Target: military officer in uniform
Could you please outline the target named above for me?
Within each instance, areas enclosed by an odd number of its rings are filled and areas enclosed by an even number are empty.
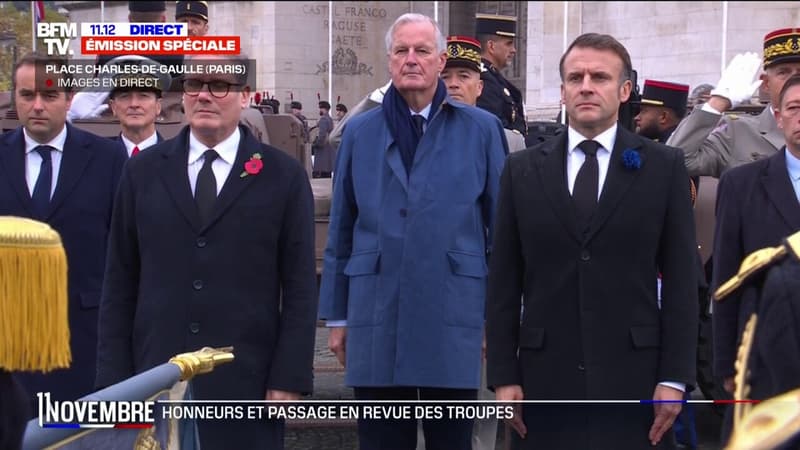
[[[800,448],[800,368],[798,353],[800,346],[800,231],[784,238],[778,246],[763,248],[754,252],[744,259],[738,272],[715,292],[715,300],[722,304],[743,292],[750,292],[757,298],[754,313],[749,315],[743,332],[736,362],[736,400],[754,399],[763,401],[757,407],[737,402],[734,420],[734,431],[727,448]]]
[[[476,34],[482,49],[481,57],[482,67],[481,79],[484,84],[483,90],[477,102],[477,106],[493,113],[501,120],[504,128],[517,131],[524,136],[528,134],[520,90],[507,80],[500,72],[511,63],[516,53],[514,42],[516,35],[516,17],[482,14],[477,14],[476,19]]]
[[[176,1],[175,21],[187,24],[189,36],[205,36],[208,31],[208,5],[207,1]]]
[[[645,80],[639,114],[635,117],[636,133],[664,144],[675,130],[686,113],[689,89],[689,85],[653,80]]]
[[[778,129],[772,106],[768,105],[758,117],[723,114],[749,98],[762,83],[772,101],[777,98],[786,80],[793,74],[800,73],[800,28],[777,30],[766,35],[764,41],[763,73],[758,82],[753,80],[759,69],[760,61],[754,53],[741,54],[736,56],[727,67],[707,102],[693,111],[677,128],[667,143],[669,146],[681,148],[685,151],[686,165],[690,176],[708,176],[719,177],[726,169],[774,155],[784,144],[784,136]]]

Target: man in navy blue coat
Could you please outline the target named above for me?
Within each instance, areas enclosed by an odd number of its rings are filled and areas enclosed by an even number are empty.
[[[70,368],[45,374],[23,374],[20,378],[32,402],[37,391],[50,392],[56,400],[72,400],[92,392],[96,363],[98,309],[114,195],[126,156],[121,145],[78,129],[66,124],[66,113],[70,105],[72,93],[56,85],[46,86],[44,76],[46,64],[63,64],[64,60],[32,54],[21,58],[14,71],[16,107],[22,127],[0,136],[0,214],[28,217],[48,223],[61,235],[68,259],[69,319],[71,337],[72,363]]]
[[[770,157],[731,169],[723,174],[718,189],[714,246],[712,285],[715,289],[735,274],[747,255],[759,249],[778,245],[784,237],[800,230],[800,128],[797,112],[800,108],[800,76],[796,75],[787,79],[774,104],[776,108],[774,112],[778,126],[784,133],[785,146]],[[756,307],[757,292],[751,289],[741,289],[731,294],[723,301],[714,303],[713,317],[713,335],[714,375],[723,378],[725,389],[732,393],[734,389],[735,363],[740,336],[747,319]]]
[[[293,400],[311,391],[316,310],[313,199],[308,177],[300,164],[280,150],[261,144],[239,121],[242,110],[249,104],[249,92],[240,76],[194,72],[183,81],[185,107],[189,124],[177,137],[152,147],[129,160],[123,173],[112,222],[109,255],[101,307],[97,386],[108,386],[168,361],[173,355],[206,347],[234,346],[235,361],[192,381],[194,399]],[[203,449],[283,448],[283,422],[278,420],[200,421],[199,434]]]

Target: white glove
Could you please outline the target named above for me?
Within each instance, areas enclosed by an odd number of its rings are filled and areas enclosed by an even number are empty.
[[[716,88],[711,91],[710,95],[723,97],[729,100],[732,108],[751,98],[755,90],[760,87],[762,80],[756,78],[760,71],[761,64],[761,60],[756,53],[750,52],[742,54],[738,54],[734,57],[726,68],[717,84]]]
[[[71,121],[77,119],[81,119],[97,117],[107,110],[108,106],[106,102],[110,92],[96,91],[82,91],[75,94],[73,97],[70,108],[67,114],[67,118]]]

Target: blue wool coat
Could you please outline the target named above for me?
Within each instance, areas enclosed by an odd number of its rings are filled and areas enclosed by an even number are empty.
[[[408,177],[398,147],[388,129],[382,106],[354,117],[345,130],[336,166],[331,214],[320,293],[320,318],[331,320],[347,320],[347,367],[345,383],[350,386],[415,386],[478,389],[484,317],[489,239],[503,165],[508,150],[501,124],[495,116],[482,110],[448,100],[432,107],[428,128],[420,141]]]

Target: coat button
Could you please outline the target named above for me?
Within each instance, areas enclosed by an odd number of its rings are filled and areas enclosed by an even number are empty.
[[[591,259],[590,252],[587,250],[582,250],[580,256],[581,261],[588,261]]]
[[[196,246],[199,248],[204,248],[207,244],[207,242],[205,238],[203,237],[199,237],[196,241]]]
[[[585,367],[583,363],[582,362],[578,364],[577,369],[580,371],[584,371],[585,369]]]
[[[195,334],[199,333],[200,329],[200,324],[196,322],[192,322],[189,327],[189,329],[192,334]]]
[[[399,211],[399,215],[404,218],[407,217],[407,209],[405,208],[401,208]]]
[[[201,290],[203,287],[203,281],[201,280],[194,280],[192,284],[193,288],[196,290]]]

